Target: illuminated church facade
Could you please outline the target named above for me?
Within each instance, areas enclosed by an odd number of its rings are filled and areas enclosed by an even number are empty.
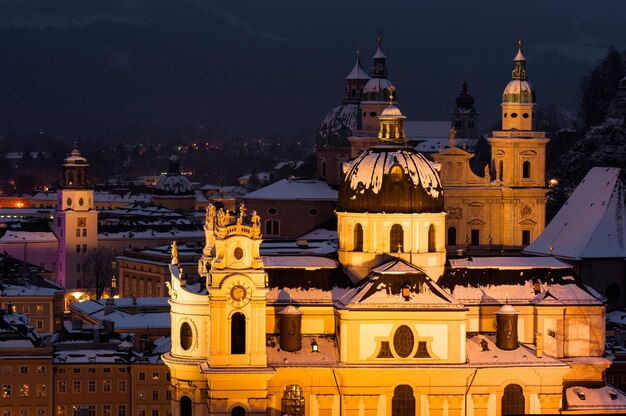
[[[242,206],[235,213],[208,207],[205,220],[206,244],[198,265],[201,282],[188,282],[173,247],[170,286],[172,349],[162,357],[171,374],[172,412],[174,416],[244,415],[460,415],[626,413],[626,395],[604,383],[604,372],[611,362],[604,356],[604,299],[579,281],[569,266],[552,258],[466,258],[446,261],[447,215],[446,164],[452,153],[441,155],[442,172],[405,142],[403,116],[393,100],[393,88],[387,88],[389,100],[379,113],[377,141],[344,167],[338,206],[338,259],[318,256],[260,256],[261,230],[259,216]],[[539,187],[545,138],[531,134],[532,102],[505,102],[507,121],[491,140],[502,177],[493,180],[508,184],[523,178],[526,139],[535,155],[531,159],[532,183]],[[513,110],[524,119],[507,124]],[[512,167],[521,164],[522,174]]]

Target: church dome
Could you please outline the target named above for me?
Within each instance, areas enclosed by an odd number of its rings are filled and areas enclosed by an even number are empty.
[[[512,79],[509,83],[504,90],[503,94],[502,103],[536,103],[536,97],[535,92],[531,86],[529,82],[524,79]]]
[[[343,181],[340,186],[338,210],[348,212],[422,213],[443,212],[444,208],[443,191],[439,175],[433,166],[424,156],[409,146],[380,144],[372,147],[360,155],[348,168]]]
[[[402,116],[402,114],[398,107],[397,107],[393,105],[390,105],[382,111],[381,116],[385,117],[386,116]]]
[[[169,196],[174,197],[194,195],[194,190],[190,181],[184,176],[180,175],[180,160],[178,156],[172,155],[169,159],[169,166],[168,173],[160,176],[154,194],[160,196]]]
[[[371,78],[367,83],[364,88],[363,93],[363,101],[389,101],[389,88],[392,84],[388,79],[384,78]]]
[[[359,105],[355,103],[345,103],[336,107],[329,111],[320,124],[316,139],[316,144],[318,148],[325,147],[349,147],[348,137],[352,136],[352,132],[358,128],[358,123],[360,120],[360,112]]]

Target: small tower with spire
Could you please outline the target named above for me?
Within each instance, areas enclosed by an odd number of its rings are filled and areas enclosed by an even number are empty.
[[[463,139],[473,139],[478,138],[478,117],[479,113],[474,109],[474,99],[468,92],[468,87],[467,78],[465,78],[462,86],[462,90],[455,100],[456,106],[451,113],[451,127],[455,129],[456,135],[455,137]]]
[[[370,131],[375,133],[379,127],[379,122],[378,117],[387,106],[390,96],[390,90],[391,83],[387,78],[386,57],[381,48],[382,38],[379,32],[377,50],[373,57],[373,66],[370,80],[366,84],[363,90],[363,98],[361,104],[362,115],[361,120],[361,126],[363,130]]]
[[[345,78],[345,85],[343,99],[343,103],[352,103],[357,104],[361,101],[364,87],[370,78],[367,73],[363,69],[360,60],[360,51],[357,47],[356,56],[356,61],[354,66],[350,73]]]
[[[512,79],[506,87],[503,93],[502,104],[502,130],[532,131],[534,127],[534,121],[536,101],[535,93],[529,82],[527,81],[526,60],[522,52],[522,42],[520,38],[518,42],[518,52],[514,59],[514,68],[512,72]]]
[[[379,143],[386,144],[405,145],[406,139],[403,127],[403,122],[406,117],[401,112],[398,107],[393,104],[395,87],[390,85],[389,92],[390,90],[389,105],[386,109],[384,109],[379,117],[380,125],[379,134],[378,132]]]

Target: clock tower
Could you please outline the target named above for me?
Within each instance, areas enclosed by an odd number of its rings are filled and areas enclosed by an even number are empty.
[[[85,270],[89,252],[98,246],[97,234],[98,218],[97,212],[94,208],[93,190],[89,188],[88,162],[75,148],[64,161],[63,168],[62,188],[57,192],[57,206],[53,221],[53,230],[59,242],[58,247],[58,256],[57,283],[66,288],[66,293],[76,290],[80,291],[89,285],[85,278]]]

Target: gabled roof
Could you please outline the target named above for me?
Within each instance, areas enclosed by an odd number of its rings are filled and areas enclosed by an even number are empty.
[[[600,258],[626,258],[626,218],[625,195],[623,183],[620,177],[620,168],[597,167],[591,169],[562,208],[537,239],[523,251],[526,253],[553,256],[571,259]]]
[[[400,259],[394,259],[375,268],[370,275],[363,280],[358,286],[349,290],[335,302],[336,306],[351,309],[376,309],[381,308],[389,310],[397,309],[426,310],[448,309],[457,310],[464,310],[464,305],[457,301],[442,289],[419,268]],[[403,297],[401,291],[404,286],[410,288],[410,294],[408,298]]]
[[[300,200],[337,201],[337,191],[330,188],[326,182],[315,180],[299,180],[283,179],[244,196],[243,199],[272,200]]]

